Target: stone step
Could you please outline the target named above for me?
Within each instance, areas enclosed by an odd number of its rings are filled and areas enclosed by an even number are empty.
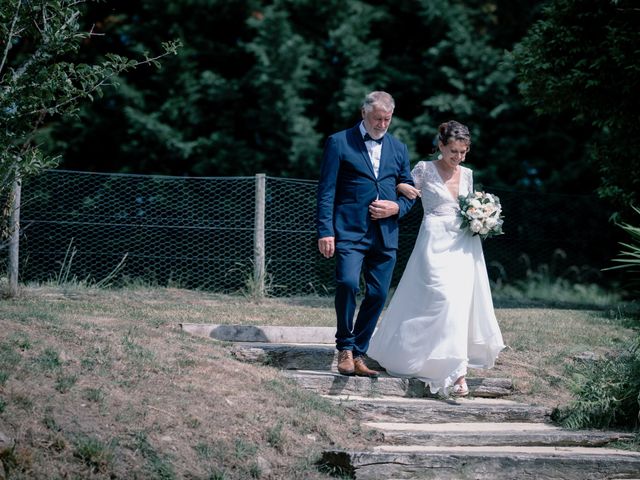
[[[334,346],[318,344],[285,344],[251,343],[235,343],[230,349],[233,356],[240,361],[268,365],[285,370],[313,370],[337,372],[337,352]],[[510,379],[496,378],[475,378],[469,377],[467,382],[475,396],[496,397],[513,394],[513,384]],[[366,363],[370,368],[384,372],[384,370],[375,360],[367,358]],[[424,383],[417,380],[410,380],[415,383],[424,385]],[[426,396],[430,395],[427,391]]]
[[[319,394],[334,395],[357,395],[367,397],[396,396],[403,397],[422,397],[424,393],[424,384],[416,380],[401,379],[382,375],[376,378],[345,376],[335,372],[325,371],[284,370],[281,375],[293,380],[303,388],[313,391]]]
[[[363,426],[382,432],[384,436],[384,443],[413,445],[458,446],[565,446],[600,447],[616,441],[633,439],[633,433],[593,430],[567,430],[550,424],[513,422],[482,422],[462,423],[456,422],[435,424],[431,423],[376,422],[364,422]]]
[[[405,398],[389,396],[378,398],[350,395],[324,395],[324,397],[340,405],[347,410],[356,414],[361,421],[376,422],[405,422],[428,423],[469,422],[503,422],[550,423],[550,409],[538,406],[528,405],[504,399],[463,398],[459,399]]]
[[[631,438],[623,433],[593,431],[569,431],[550,425],[550,409],[510,401],[503,398],[514,392],[511,380],[496,378],[467,378],[471,396],[464,398],[435,398],[420,380],[394,378],[383,373],[379,378],[345,377],[336,372],[335,327],[292,327],[206,324],[180,324],[185,332],[223,342],[231,342],[230,350],[238,360],[280,368],[283,375],[295,381],[302,387],[320,394],[357,415],[365,427],[382,433],[385,443],[367,451],[330,450],[323,453],[322,463],[329,472],[360,480],[377,479],[485,480],[522,478],[551,480],[640,479],[640,454],[602,447],[613,441]],[[382,370],[375,360],[367,359],[371,368]]]
[[[640,479],[640,454],[623,450],[582,447],[540,447],[458,446],[383,446],[375,447],[372,451],[358,451],[336,450],[324,452],[320,462],[324,470],[359,480],[423,479],[436,480],[496,480],[506,479],[588,480]]]
[[[340,395],[356,395],[373,397],[385,395],[389,396],[412,397],[427,397],[431,395],[423,382],[415,379],[404,379],[393,377],[383,374],[376,378],[345,376],[333,371],[301,370],[283,370],[283,375],[294,380],[302,387],[321,394]],[[496,398],[510,395],[513,391],[512,382],[507,379],[485,378],[468,378],[467,383],[472,397]]]
[[[317,370],[327,370],[337,372],[337,359],[338,353],[334,345],[302,343],[273,343],[251,342],[236,342],[230,349],[233,356],[238,360],[246,362],[267,365],[282,369]],[[367,357],[366,362],[369,367],[380,371],[385,370],[374,360]]]
[[[284,327],[233,325],[191,324],[180,324],[183,330],[195,335],[234,343],[230,348],[232,355],[240,361],[272,366],[283,370],[316,371],[331,372],[331,375],[337,375],[337,354],[334,343],[334,329],[327,327]],[[297,378],[303,386],[325,393],[340,388],[340,392],[361,394],[374,391],[379,387],[383,393],[416,396],[430,396],[429,392],[425,390],[423,382],[415,379],[400,379],[383,375],[379,380],[344,378],[334,381],[334,378],[322,378],[316,375],[312,378]],[[513,394],[513,385],[511,379],[491,378],[467,378],[471,395],[492,398]],[[378,370],[384,371],[376,361],[367,358],[368,367]]]
[[[330,371],[337,375],[337,352],[335,348],[335,330],[330,327],[298,327],[198,324],[185,324],[180,327],[185,331],[195,335],[235,343],[230,348],[232,355],[240,361],[272,366],[283,370],[322,371]],[[467,382],[473,395],[491,398],[513,394],[513,385],[511,379],[489,378],[468,378]],[[417,390],[425,383],[414,379],[396,379],[395,383],[416,385]],[[378,370],[385,371],[374,359],[367,359],[368,367]],[[356,385],[356,392],[362,392],[362,381]],[[427,391],[419,396],[430,395]]]
[[[319,344],[283,344],[261,343],[235,343],[230,350],[232,355],[238,360],[245,362],[267,365],[286,370],[294,369],[305,370],[330,370],[337,371],[337,351],[333,345]],[[379,365],[368,358],[367,363],[371,368],[379,369]]]
[[[335,327],[295,326],[265,326],[243,325],[204,324],[190,323],[181,323],[180,328],[184,331],[191,334],[210,338],[222,341],[237,342],[287,343],[296,344],[322,344],[335,345]]]

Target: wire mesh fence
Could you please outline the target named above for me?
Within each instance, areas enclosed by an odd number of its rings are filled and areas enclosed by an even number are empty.
[[[22,282],[68,281],[72,279],[92,283],[109,279],[112,284],[140,283],[228,293],[256,289],[256,263],[263,263],[266,294],[277,296],[332,293],[334,261],[325,259],[318,253],[315,220],[317,181],[264,177],[215,177],[203,178],[94,173],[52,170],[23,183],[21,216],[23,231],[20,242],[20,276]],[[601,269],[609,265],[618,248],[618,228],[608,222],[609,210],[594,196],[554,195],[493,189],[487,186],[486,190],[500,196],[505,217],[505,234],[483,242],[491,279],[512,282],[539,268],[551,269],[550,274],[571,275],[578,281],[599,283],[603,280]],[[422,217],[422,207],[418,204],[402,219],[398,258],[393,284],[397,283],[411,252]]]

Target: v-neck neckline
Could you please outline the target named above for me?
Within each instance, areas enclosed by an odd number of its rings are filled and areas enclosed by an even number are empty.
[[[456,201],[456,199],[444,180],[436,163],[433,160],[432,165],[435,170],[439,180],[444,188],[448,193],[452,200]],[[460,168],[458,180],[457,185],[457,189],[458,197],[460,194],[460,187],[462,176],[462,171],[460,166]]]

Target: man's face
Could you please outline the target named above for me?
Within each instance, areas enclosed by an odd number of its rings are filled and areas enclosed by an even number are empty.
[[[393,113],[379,108],[374,107],[371,111],[366,111],[362,108],[362,116],[365,128],[372,138],[378,139],[382,137],[387,131],[392,119]]]

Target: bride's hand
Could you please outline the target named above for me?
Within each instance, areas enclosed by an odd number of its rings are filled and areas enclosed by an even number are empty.
[[[422,196],[420,190],[416,188],[411,185],[403,183],[399,183],[396,188],[398,193],[412,200],[417,198]]]

